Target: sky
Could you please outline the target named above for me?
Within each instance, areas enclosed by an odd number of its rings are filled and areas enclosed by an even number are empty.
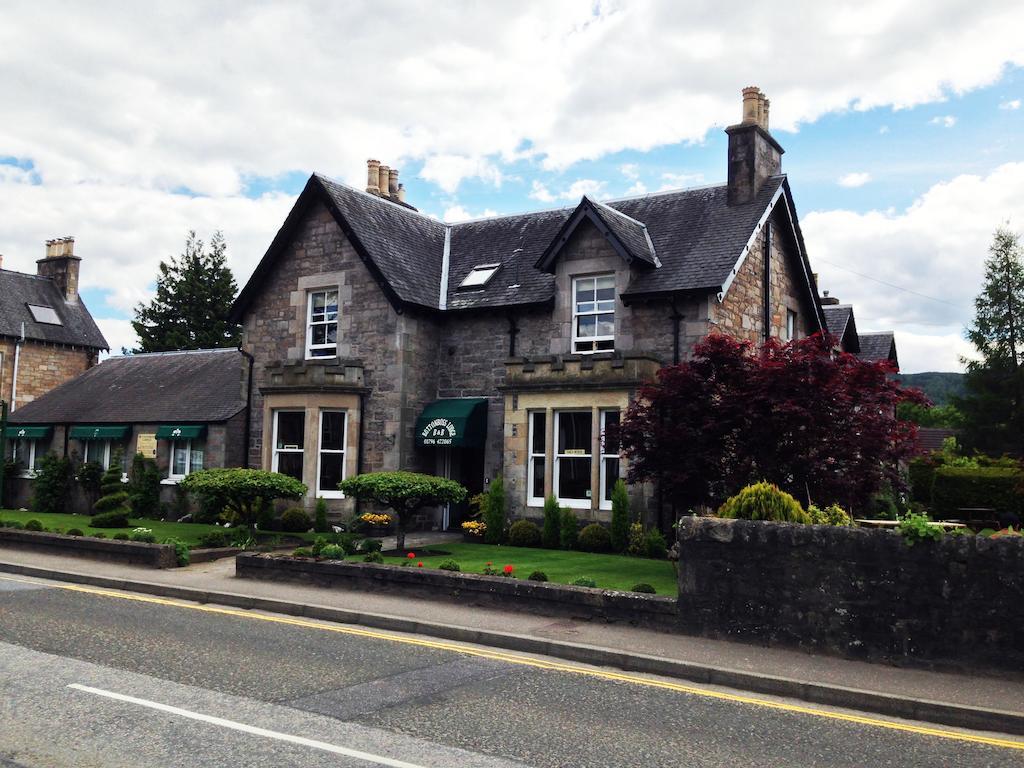
[[[992,231],[1003,224],[1024,231],[1024,4],[1017,2],[728,3],[546,0],[507,2],[273,2],[61,3],[7,0],[0,11],[0,244],[4,268],[32,272],[48,238],[73,235],[80,256],[82,296],[114,349],[133,346],[132,308],[152,295],[159,262],[181,252],[189,229],[206,239],[219,228],[227,240],[229,262],[241,287],[269,245],[306,180],[314,171],[363,188],[368,157],[398,168],[411,204],[446,221],[576,204],[584,192],[605,199],[725,181],[726,126],[740,120],[742,86],[758,85],[771,99],[771,130],[781,145],[813,269],[823,290],[854,306],[859,330],[895,330],[902,371],[962,370],[965,325],[971,321]]]

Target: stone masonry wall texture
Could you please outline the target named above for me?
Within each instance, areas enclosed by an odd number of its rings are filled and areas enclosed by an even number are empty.
[[[908,546],[899,534],[889,531],[686,517],[679,522],[679,609],[684,629],[705,634],[820,649],[850,657],[917,663],[1009,669],[1024,669],[1024,538],[988,538],[952,536]]]
[[[27,341],[22,347],[19,357],[16,407],[25,405],[90,368],[97,363],[97,352],[93,350]],[[0,356],[3,360],[3,366],[0,370],[0,399],[11,401],[15,347],[14,340],[0,339]]]

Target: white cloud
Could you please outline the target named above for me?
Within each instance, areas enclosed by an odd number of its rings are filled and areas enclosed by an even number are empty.
[[[840,177],[837,182],[840,186],[848,188],[855,188],[863,186],[871,180],[870,174],[866,172],[851,172]]]
[[[619,167],[620,172],[629,180],[634,181],[639,178],[639,167],[637,163],[626,163]]]
[[[132,350],[138,343],[138,338],[129,320],[109,317],[95,317],[96,322],[110,346],[110,353],[104,357],[121,355],[123,349]]]
[[[802,226],[812,265],[819,274],[819,287],[855,307],[859,330],[896,330],[899,353],[905,371],[959,368],[955,357],[968,350],[961,337],[965,326],[973,319],[973,299],[981,288],[984,262],[994,229],[1010,218],[1012,225],[1020,226],[1019,212],[1024,209],[1024,163],[1007,163],[986,176],[962,175],[933,186],[904,211],[871,211],[864,213],[842,210],[811,212],[803,217]]]
[[[639,195],[647,193],[647,187],[643,182],[638,180],[626,190],[626,195]]]
[[[579,179],[572,183],[569,188],[560,194],[559,197],[565,200],[577,200],[581,198],[585,195],[592,197],[600,197],[603,193],[606,186],[606,182],[592,179]]]
[[[1002,110],[1018,110],[1021,106],[1021,99],[1012,99],[1000,103],[999,108]]]
[[[531,191],[528,196],[533,199],[546,203],[554,202],[557,198],[548,189],[544,184],[536,180],[533,180],[531,186]]]
[[[701,173],[680,173],[666,172],[661,174],[663,182],[659,189],[661,191],[690,187],[705,183],[705,176]]]
[[[446,222],[451,223],[473,219],[489,217],[497,215],[497,211],[488,208],[481,213],[475,214],[471,213],[461,205],[457,204],[445,209],[442,219]]]
[[[947,115],[943,116],[937,116],[931,119],[928,123],[935,125],[941,125],[942,127],[949,128],[953,127],[957,123],[957,118],[952,115]]]
[[[464,178],[479,178],[492,184],[496,187],[500,187],[504,179],[504,175],[494,163],[483,158],[454,155],[433,155],[426,160],[419,174],[422,178],[436,183],[447,193],[454,193]]]
[[[878,130],[878,133],[883,135],[888,133],[890,132],[890,128],[886,125],[881,125]]]

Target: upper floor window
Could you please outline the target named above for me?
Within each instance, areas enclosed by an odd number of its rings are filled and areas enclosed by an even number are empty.
[[[787,310],[786,323],[786,341],[794,340],[797,336],[797,320],[798,316],[796,312],[791,310]]]
[[[574,278],[573,283],[573,351],[579,353],[590,353],[614,349],[615,274],[597,276]]]
[[[306,337],[306,358],[333,357],[337,355],[338,312],[338,290],[316,290],[308,294],[307,330]]]

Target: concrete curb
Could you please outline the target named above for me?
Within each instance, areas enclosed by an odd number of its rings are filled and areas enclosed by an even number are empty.
[[[297,603],[230,592],[219,592],[148,582],[113,578],[0,562],[0,571],[10,573],[203,603],[271,612],[344,624],[353,624],[390,631],[425,635],[441,639],[488,646],[501,649],[548,656],[564,660],[674,678],[698,683],[802,700],[807,702],[950,726],[1024,736],[1024,713],[989,709],[906,697],[795,679],[759,674],[647,655],[613,650],[594,646],[539,639],[532,637],[415,620],[384,614],[368,613],[312,604]]]

